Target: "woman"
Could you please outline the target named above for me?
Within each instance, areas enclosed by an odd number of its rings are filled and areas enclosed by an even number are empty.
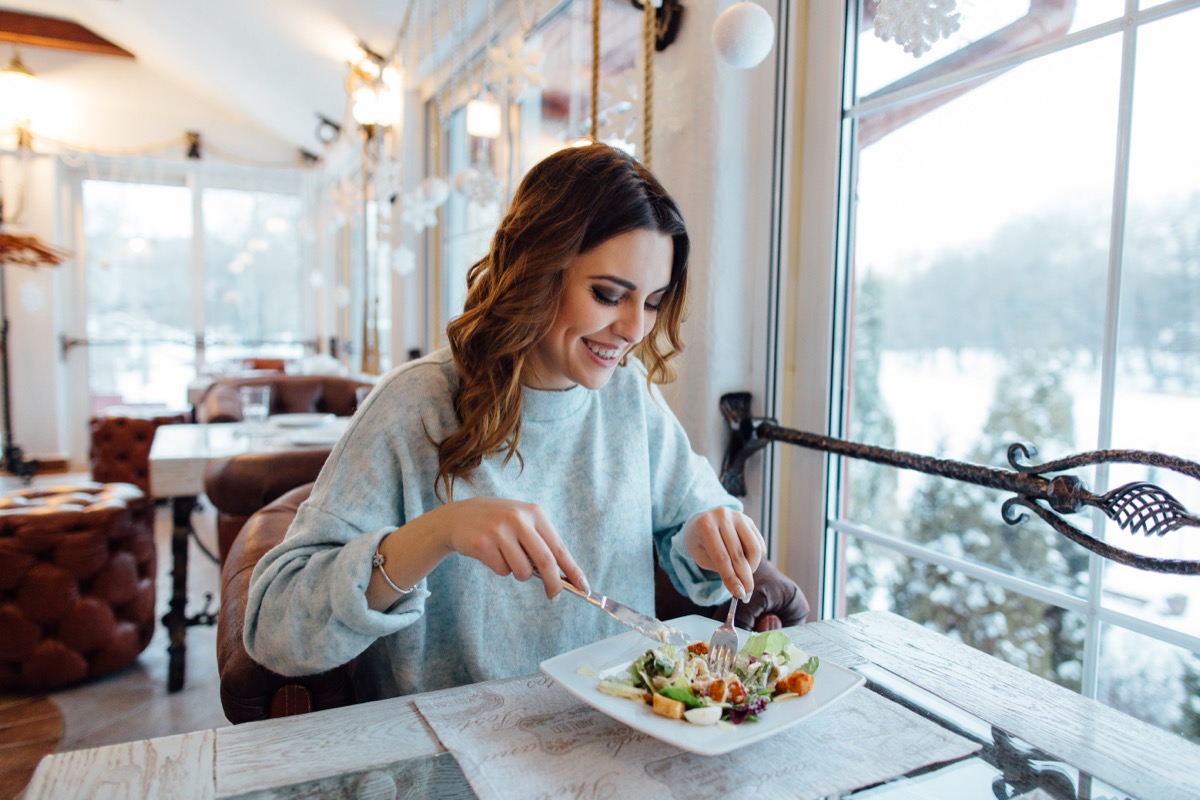
[[[749,595],[764,546],[759,530],[721,486],[709,464],[692,451],[684,432],[653,384],[673,378],[670,362],[681,348],[679,329],[686,293],[688,238],[678,207],[652,175],[631,157],[602,143],[556,152],[534,167],[523,180],[486,256],[469,270],[465,312],[448,325],[449,348],[401,366],[380,381],[333,452],[285,539],[258,562],[251,581],[244,638],[248,653],[261,664],[286,676],[326,671],[366,651],[356,666],[357,689],[366,700],[534,672],[541,660],[620,632],[616,622],[585,603],[560,600],[563,578],[585,588],[588,584],[641,609],[653,609],[655,558],[679,590],[704,605]]]

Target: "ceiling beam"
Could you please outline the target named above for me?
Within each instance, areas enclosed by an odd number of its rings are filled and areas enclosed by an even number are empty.
[[[101,37],[80,25],[64,19],[0,10],[0,41],[15,44],[134,58],[132,53]]]

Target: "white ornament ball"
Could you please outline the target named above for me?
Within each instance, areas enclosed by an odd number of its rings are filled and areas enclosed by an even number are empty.
[[[743,1],[736,3],[720,14],[714,24],[712,32],[713,45],[719,57],[730,66],[740,69],[749,69],[761,63],[771,51],[775,37],[774,23],[767,11],[756,3]]]

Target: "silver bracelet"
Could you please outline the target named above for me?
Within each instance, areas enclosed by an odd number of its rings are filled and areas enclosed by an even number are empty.
[[[395,584],[384,569],[385,558],[381,552],[376,551],[372,558],[372,566],[378,569],[380,573],[388,585],[396,592],[401,595],[406,595],[414,591],[415,587],[404,589]]]

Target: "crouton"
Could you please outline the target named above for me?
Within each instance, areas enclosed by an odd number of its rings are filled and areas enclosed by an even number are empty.
[[[812,688],[815,680],[813,674],[799,670],[776,682],[775,687],[776,692],[790,692],[799,695],[807,694]]]
[[[663,695],[655,693],[653,697],[652,705],[654,713],[672,719],[683,719],[685,707],[683,702],[669,698]]]
[[[687,652],[702,656],[707,655],[709,651],[708,644],[702,641],[697,641],[688,645]]]
[[[727,688],[726,681],[720,678],[715,678],[708,686],[708,695],[715,703],[722,703],[726,700]]]

